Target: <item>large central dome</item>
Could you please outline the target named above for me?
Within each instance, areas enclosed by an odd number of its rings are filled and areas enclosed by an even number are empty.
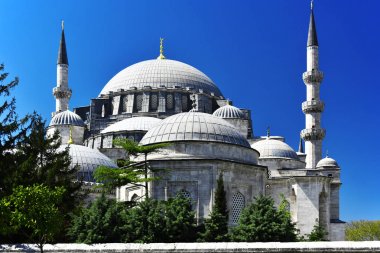
[[[127,90],[135,88],[140,89],[144,88],[145,86],[149,86],[153,88],[188,88],[195,89],[197,92],[200,88],[205,93],[210,94],[212,93],[216,96],[222,96],[221,92],[211,79],[207,77],[204,73],[189,65],[178,61],[165,59],[155,59],[140,62],[130,66],[121,71],[110,80],[102,90],[99,96],[108,94],[110,91],[115,92],[121,89]]]

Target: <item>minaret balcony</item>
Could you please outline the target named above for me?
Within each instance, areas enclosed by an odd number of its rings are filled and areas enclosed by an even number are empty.
[[[325,136],[326,132],[326,130],[321,128],[312,128],[310,129],[303,129],[300,134],[303,140],[307,141],[316,140],[323,140]]]
[[[304,72],[302,77],[305,84],[316,83],[321,83],[324,77],[323,72],[322,72],[318,70],[311,70],[313,71],[308,71]]]
[[[310,113],[323,112],[324,108],[324,102],[319,100],[313,100],[311,101],[306,101],[302,103],[302,110],[306,115],[306,113]]]
[[[53,90],[53,95],[57,98],[70,98],[72,94],[72,90],[70,89],[63,89],[60,87],[54,87]]]

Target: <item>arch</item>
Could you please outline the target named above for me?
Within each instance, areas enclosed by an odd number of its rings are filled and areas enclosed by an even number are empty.
[[[231,220],[233,224],[237,224],[240,217],[240,215],[242,211],[245,206],[245,198],[243,194],[239,192],[235,192],[232,197],[231,208]]]
[[[133,202],[137,201],[137,200],[139,197],[135,192],[130,199],[130,201],[134,201]]]

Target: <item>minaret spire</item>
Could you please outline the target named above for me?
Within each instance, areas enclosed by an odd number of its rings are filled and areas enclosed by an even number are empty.
[[[323,79],[323,74],[319,69],[319,48],[313,10],[313,1],[311,1],[311,8],[307,46],[307,70],[303,74],[303,80],[306,86],[307,93],[307,97],[306,101],[302,103],[302,110],[305,115],[306,126],[301,132],[301,137],[305,142],[306,164],[306,168],[310,169],[314,169],[319,161],[322,157],[322,141],[325,136],[325,130],[321,126],[321,114],[324,109],[324,103],[320,99],[320,85]]]
[[[311,1],[311,9],[309,25],[308,37],[307,46],[318,46],[318,42],[317,35],[316,27],[314,18],[313,7],[313,1]]]
[[[61,26],[61,37],[58,51],[57,66],[57,84],[53,90],[53,94],[56,99],[56,110],[52,113],[52,117],[53,116],[58,113],[63,111],[68,110],[69,104],[69,100],[71,96],[72,92],[68,85],[68,65],[69,67],[66,46],[64,28],[64,21],[62,21]]]
[[[61,34],[60,47],[59,45],[58,55],[57,64],[64,64],[69,65],[68,62],[67,52],[66,47],[65,37],[64,30],[64,22],[62,19],[61,26],[62,30]]]

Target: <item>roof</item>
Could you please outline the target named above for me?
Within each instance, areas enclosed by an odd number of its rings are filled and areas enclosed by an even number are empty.
[[[83,126],[85,125],[83,121],[80,116],[68,110],[66,110],[55,115],[51,120],[49,126],[66,125]]]
[[[139,62],[124,69],[114,76],[105,86],[102,90],[99,95],[106,94],[110,92],[110,91],[115,92],[121,89],[127,90],[136,88],[141,89],[149,85],[151,88],[164,89],[173,87],[188,88],[196,90],[202,89],[204,93],[210,94],[214,93],[215,96],[221,96],[222,94],[218,88],[209,77],[197,69],[187,64],[178,61],[165,59],[156,59]]]
[[[60,149],[64,149],[69,146],[69,154],[71,158],[71,168],[77,165],[80,166],[79,170],[78,178],[79,180],[82,176],[84,181],[94,181],[92,173],[98,167],[102,165],[109,167],[117,168],[116,164],[109,158],[96,149],[92,149],[88,147],[80,145],[70,144],[70,145],[64,144],[66,145],[61,145]]]
[[[133,118],[128,118],[113,124],[101,131],[102,134],[113,132],[132,131],[144,131],[146,132],[153,127],[161,122],[162,120],[157,118],[151,117],[131,117]]]
[[[245,117],[244,113],[238,108],[234,106],[228,104],[226,105],[221,107],[216,110],[213,114],[215,116],[221,118],[235,118],[244,119]]]
[[[252,144],[251,147],[256,150],[260,153],[260,157],[258,158],[285,158],[290,159],[299,160],[299,158],[297,154],[289,145],[284,142],[278,140],[272,139],[270,137],[263,140],[258,141]]]
[[[68,61],[66,46],[65,39],[64,29],[62,28],[61,38],[59,47],[58,54],[57,64],[64,64],[68,65],[69,64]]]
[[[313,10],[311,10],[309,26],[308,37],[307,46],[318,46],[318,42],[317,35],[316,27],[314,17]]]
[[[316,168],[325,167],[339,167],[338,163],[333,159],[327,156],[326,157],[322,159],[317,163]]]
[[[188,112],[186,113],[180,113],[169,117],[165,119],[158,125],[148,131],[140,142],[140,144],[146,145],[156,143],[182,141],[191,141],[214,142],[218,142],[232,144],[250,148],[248,141],[230,124],[226,121],[210,114],[198,112]]]

